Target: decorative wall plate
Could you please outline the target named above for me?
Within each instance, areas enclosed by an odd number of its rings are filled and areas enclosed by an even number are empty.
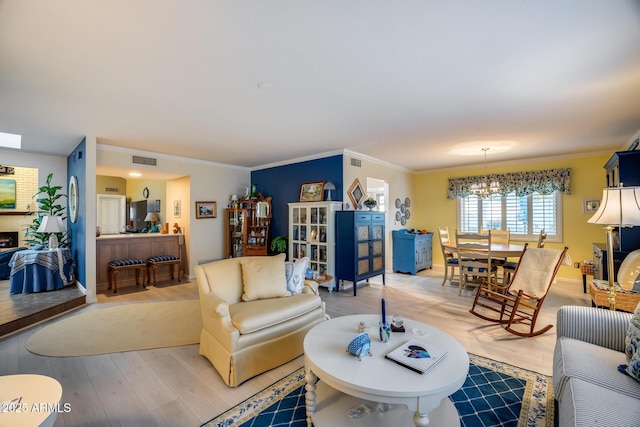
[[[400,208],[401,203],[402,203],[400,199],[398,197],[395,201],[395,206],[396,208]]]
[[[408,197],[405,199],[405,203],[404,203],[407,208],[410,207],[410,200]]]
[[[401,220],[401,225],[404,226],[406,225],[406,217],[402,217]]]
[[[409,209],[406,209],[404,214],[406,219],[409,219],[410,217],[410,213]]]
[[[396,211],[396,216],[395,214],[396,221],[400,221],[402,216],[401,212],[400,211]]]
[[[78,185],[76,176],[71,176],[69,182],[68,190],[69,218],[72,223],[76,223],[78,216]]]

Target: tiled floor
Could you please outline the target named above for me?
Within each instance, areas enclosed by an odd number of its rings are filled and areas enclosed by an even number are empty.
[[[63,289],[45,292],[9,295],[9,280],[0,280],[0,337],[41,321],[73,308],[85,304],[85,295],[74,285],[68,286]]]

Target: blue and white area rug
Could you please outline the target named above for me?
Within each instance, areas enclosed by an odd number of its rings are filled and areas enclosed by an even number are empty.
[[[541,427],[553,426],[554,414],[554,398],[551,377],[476,355],[469,354],[470,364],[468,377],[461,389],[450,397],[460,415],[461,425],[466,427],[515,426]],[[306,427],[304,368],[300,368],[294,372],[208,422],[203,427],[225,427],[230,426],[253,427],[279,426],[296,427]]]

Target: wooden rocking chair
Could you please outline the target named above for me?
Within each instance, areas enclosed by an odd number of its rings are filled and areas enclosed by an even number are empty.
[[[516,335],[524,337],[531,337],[539,335],[551,329],[554,325],[548,325],[535,331],[535,324],[546,296],[568,249],[566,246],[563,250],[540,248],[529,248],[525,244],[525,248],[519,261],[511,282],[506,286],[500,286],[485,280],[478,288],[472,308],[469,312],[488,321],[501,323],[506,325],[506,330]],[[522,332],[512,328],[516,324],[530,325],[529,332]],[[495,317],[495,313],[499,313],[499,317]]]

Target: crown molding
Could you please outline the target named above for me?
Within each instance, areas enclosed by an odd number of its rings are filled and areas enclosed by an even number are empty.
[[[361,158],[373,163],[376,163],[383,166],[403,172],[408,173],[415,174],[416,171],[385,161],[351,150],[346,149],[342,151],[345,155],[349,155],[353,157]]]
[[[96,145],[98,151],[99,150],[117,152],[125,153],[143,156],[167,159],[176,161],[180,161],[209,166],[213,166],[246,171],[250,171],[251,169],[247,167],[216,162],[179,156],[147,151],[115,146],[100,143]]]
[[[514,165],[557,160],[582,158],[600,156],[609,156],[613,153],[611,150],[591,152],[569,154],[544,157],[534,157],[515,160],[511,160],[496,162],[490,162],[486,164],[489,166],[503,166]],[[427,174],[472,169],[480,166],[480,164],[474,165],[457,166],[453,167],[423,170],[416,172],[419,174]]]

